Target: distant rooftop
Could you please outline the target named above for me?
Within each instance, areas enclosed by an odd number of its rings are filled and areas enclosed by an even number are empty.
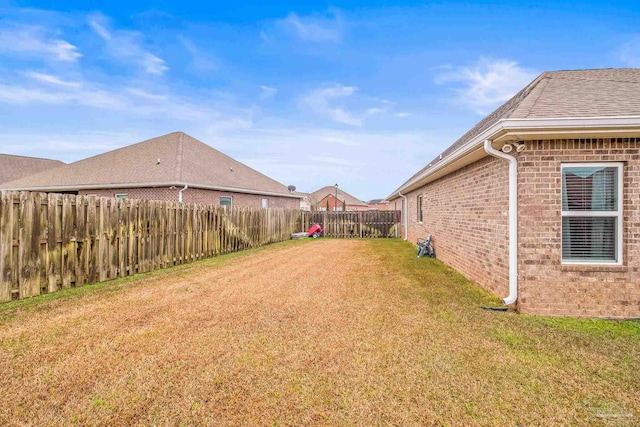
[[[4,183],[36,174],[48,170],[62,166],[66,163],[60,162],[62,161],[41,158],[4,154],[0,154],[0,184],[4,184]]]

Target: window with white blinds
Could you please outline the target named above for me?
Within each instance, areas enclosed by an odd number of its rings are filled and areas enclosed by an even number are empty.
[[[620,264],[622,260],[622,202],[623,198],[622,171],[622,163],[581,163],[579,164],[562,164],[562,263],[609,263]]]

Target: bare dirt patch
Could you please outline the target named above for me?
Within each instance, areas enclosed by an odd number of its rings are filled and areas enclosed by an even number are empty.
[[[436,261],[416,259],[408,244],[397,241],[321,240],[303,243],[282,245],[213,265],[204,263],[137,280],[108,293],[87,293],[75,298],[46,302],[35,310],[17,310],[0,328],[0,425],[552,425],[589,425],[613,421],[634,424],[640,419],[640,334],[633,324],[598,323],[594,332],[579,321],[557,322],[512,314],[483,312],[478,306],[497,301]]]

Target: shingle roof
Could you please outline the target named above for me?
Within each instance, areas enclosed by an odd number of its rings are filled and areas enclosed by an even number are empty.
[[[311,200],[319,201],[329,195],[335,196],[336,192],[336,186],[326,186],[310,194]],[[338,199],[342,201],[346,201],[346,204],[350,206],[369,206],[364,202],[338,188]]]
[[[64,165],[64,163],[58,160],[54,160],[22,156],[4,154],[0,154],[0,184],[4,183],[32,175],[37,173]]]
[[[548,71],[543,73],[505,103],[483,119],[456,141],[434,160],[407,180],[405,184],[411,181],[434,165],[501,120],[506,119],[539,118],[618,117],[640,115],[640,69],[636,68],[630,69],[601,69],[558,71]]]
[[[59,169],[44,172],[5,184],[2,188],[49,188],[78,186],[98,188],[105,185],[148,186],[154,183],[186,183],[198,185],[233,188],[291,195],[287,187],[182,132],[174,132],[69,164]]]

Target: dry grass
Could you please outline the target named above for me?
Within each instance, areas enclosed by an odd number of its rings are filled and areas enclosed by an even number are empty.
[[[481,311],[478,306],[498,301],[436,261],[415,258],[411,246],[401,241],[320,240],[306,243],[287,244],[233,258],[197,264],[65,298],[6,308],[0,317],[0,425],[549,425],[636,425],[640,420],[640,326],[635,323],[552,319]]]

